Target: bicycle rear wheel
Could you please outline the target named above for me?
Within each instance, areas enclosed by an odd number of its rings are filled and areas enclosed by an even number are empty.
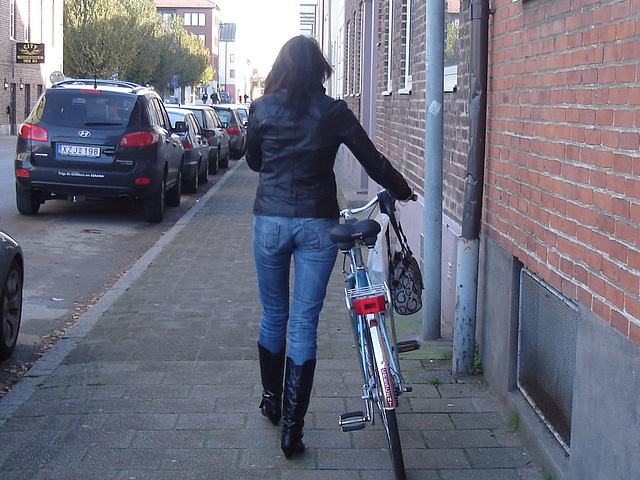
[[[405,480],[406,478],[404,463],[395,409],[386,409],[378,403],[382,419],[384,424],[389,447],[390,455],[396,480]]]

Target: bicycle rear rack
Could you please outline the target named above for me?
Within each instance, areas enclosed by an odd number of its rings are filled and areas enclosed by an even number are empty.
[[[386,283],[383,283],[364,287],[349,289],[345,289],[345,295],[347,302],[347,308],[351,310],[354,308],[353,301],[381,296],[385,296],[385,301],[389,304],[391,298],[389,289]]]

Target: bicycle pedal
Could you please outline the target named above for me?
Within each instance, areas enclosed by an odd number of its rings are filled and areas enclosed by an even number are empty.
[[[342,426],[342,431],[345,432],[360,430],[364,429],[367,425],[363,422],[364,423],[350,425],[344,426]]]
[[[349,412],[342,414],[339,418],[339,424],[344,432],[359,430],[366,427],[365,423],[366,419],[363,411],[355,411],[353,412]]]
[[[416,340],[409,340],[405,341],[402,341],[397,343],[397,348],[399,353],[404,353],[417,350],[420,348],[420,343]]]

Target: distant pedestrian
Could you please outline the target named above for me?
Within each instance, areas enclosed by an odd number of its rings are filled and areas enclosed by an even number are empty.
[[[244,102],[245,104],[249,102],[249,98],[248,94],[245,94],[244,97]]]
[[[282,48],[265,82],[265,95],[252,102],[248,124],[246,161],[250,168],[260,174],[253,212],[253,246],[262,311],[258,341],[259,362],[263,389],[261,411],[274,425],[282,424],[281,447],[287,459],[305,450],[302,440],[304,420],[311,394],[316,362],[318,320],[323,304],[330,275],[336,260],[337,246],[329,240],[330,230],[339,223],[336,180],[333,169],[337,151],[341,144],[346,145],[375,181],[389,190],[398,200],[408,200],[413,193],[404,178],[376,148],[346,103],[326,96],[323,84],[333,71],[315,41],[303,35],[288,41]],[[293,258],[294,284],[290,301],[290,265]]]
[[[219,99],[217,94],[214,90],[211,95],[211,102],[212,104],[216,104],[219,103]]]
[[[208,95],[205,90],[205,92],[202,97],[202,100],[203,104],[206,104],[208,99]]]

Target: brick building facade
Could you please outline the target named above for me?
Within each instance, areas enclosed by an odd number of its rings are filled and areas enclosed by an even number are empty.
[[[489,39],[489,85],[483,233],[485,237],[484,284],[479,295],[484,296],[484,354],[488,378],[505,392],[512,391],[517,383],[521,391],[535,397],[535,391],[521,379],[527,357],[521,352],[531,347],[523,334],[530,325],[537,325],[531,341],[544,343],[537,350],[554,345],[545,355],[533,356],[537,370],[544,370],[543,362],[551,362],[555,378],[546,379],[548,393],[554,393],[553,381],[566,390],[565,404],[557,403],[564,416],[564,427],[548,412],[548,420],[564,442],[566,456],[557,456],[556,464],[568,478],[637,478],[640,474],[640,460],[628,447],[640,443],[639,395],[640,337],[640,145],[638,106],[640,102],[640,3],[631,0],[533,1],[494,0]],[[544,311],[553,301],[561,307],[546,319],[536,311]],[[529,305],[528,301],[540,284],[541,299]],[[519,301],[504,309],[504,300],[510,298]],[[531,289],[525,287],[529,279],[536,280]]]
[[[1,0],[0,5],[0,41],[0,81],[4,82],[0,89],[0,103],[2,115],[0,119],[0,134],[15,134],[18,126],[27,116],[43,89],[51,84],[50,77],[53,72],[62,72],[63,46],[63,0],[33,0],[29,2],[14,0]],[[43,52],[43,59],[39,53],[33,61],[42,63],[24,63],[17,49],[27,43],[27,51],[32,52]]]
[[[640,444],[640,267],[640,67],[640,3],[636,0],[493,0],[489,22],[488,97],[483,212],[478,291],[477,335],[486,378],[510,409],[518,409],[522,426],[556,478],[586,479],[637,478],[640,474],[640,460],[630,446]],[[332,53],[340,85],[336,90],[357,114],[375,108],[375,126],[371,133],[380,149],[422,194],[430,179],[424,179],[426,0],[324,1],[343,15],[342,23],[332,20]],[[442,315],[442,336],[451,337],[455,297],[455,246],[460,235],[469,140],[469,85],[471,45],[471,0],[459,1],[459,51],[456,88],[444,92]],[[375,12],[371,45],[376,83],[369,107],[358,84],[367,85],[367,76],[361,71],[365,35],[358,37],[359,25],[367,25],[367,7]],[[410,219],[410,241],[419,252],[423,201],[401,213]],[[363,176],[346,154],[339,164],[341,171],[363,189]],[[456,2],[447,1],[447,11],[454,13]],[[369,195],[378,187],[369,184]]]

